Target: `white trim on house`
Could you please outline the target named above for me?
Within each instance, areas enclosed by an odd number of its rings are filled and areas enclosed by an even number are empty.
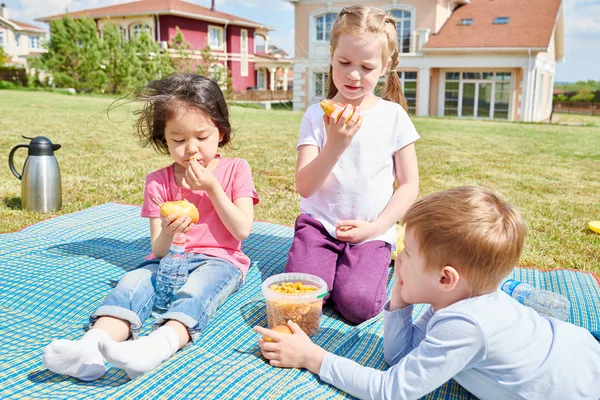
[[[240,29],[240,56],[241,60],[240,61],[241,64],[240,69],[240,75],[243,77],[248,77],[249,68],[248,53],[249,48],[248,29]]]
[[[317,41],[316,36],[316,17],[330,13],[339,13],[342,9],[342,7],[334,7],[330,6],[312,11],[309,15],[309,30],[308,53],[310,59],[317,59],[330,58],[330,44],[329,40]]]

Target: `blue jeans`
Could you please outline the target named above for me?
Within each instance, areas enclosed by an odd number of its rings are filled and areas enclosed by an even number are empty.
[[[228,297],[239,289],[242,281],[242,272],[230,262],[219,258],[198,254],[186,253],[189,265],[189,276],[186,282],[175,295],[169,310],[152,324],[154,329],[160,326],[167,320],[175,320],[180,322],[188,328],[192,341],[197,341],[201,331],[207,324],[209,319],[217,309]],[[130,322],[131,337],[136,338],[144,322],[152,310],[155,294],[156,275],[160,259],[145,260],[135,269],[125,274],[114,289],[108,294],[103,303],[90,317],[90,328],[101,316],[109,316]]]

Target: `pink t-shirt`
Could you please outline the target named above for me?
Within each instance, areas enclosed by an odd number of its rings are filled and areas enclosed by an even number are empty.
[[[250,260],[241,250],[241,241],[237,240],[226,228],[219,217],[209,197],[204,190],[190,190],[176,185],[174,171],[174,164],[148,174],[146,180],[143,206],[141,212],[141,217],[154,218],[160,217],[160,207],[151,199],[154,197],[161,202],[176,201],[185,199],[197,206],[199,213],[199,220],[187,234],[186,252],[199,253],[228,260],[238,267],[245,276],[249,268]],[[254,205],[258,203],[259,199],[253,183],[250,166],[246,160],[238,158],[221,158],[213,173],[222,186],[224,191],[232,201],[242,197],[252,197]],[[148,258],[154,258],[154,254],[150,254]]]

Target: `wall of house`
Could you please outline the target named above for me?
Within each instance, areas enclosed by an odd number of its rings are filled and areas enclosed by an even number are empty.
[[[313,74],[317,72],[327,72],[329,55],[327,43],[313,43],[313,39],[315,26],[314,21],[315,16],[330,12],[338,13],[344,6],[356,4],[356,1],[339,2],[321,1],[306,3],[295,3],[295,56],[296,62],[294,72],[294,89],[296,108],[301,109],[313,102],[312,93],[314,89]],[[413,39],[413,50],[417,50],[417,30],[422,29],[430,29],[433,34],[441,27],[449,15],[447,9],[447,0],[383,0],[369,2],[367,4],[387,11],[404,8],[414,13]]]
[[[446,7],[438,4],[438,0],[403,0],[395,2],[388,0],[368,2],[368,5],[388,11],[395,9],[402,9],[405,5],[407,10],[412,10],[415,14],[415,25],[413,28],[413,41],[416,42],[416,31],[419,29],[429,29],[433,32],[437,32],[448,17]],[[355,4],[357,3],[353,1],[334,3],[327,1],[305,4],[300,3],[295,5],[295,37],[296,45],[295,54],[297,58],[303,58],[308,57],[311,38],[310,28],[312,27],[311,20],[314,16],[330,12],[338,13],[343,7]]]
[[[249,61],[248,66],[248,75],[244,77],[241,74],[241,62],[237,59],[232,59],[229,63],[229,67],[231,71],[232,77],[233,90],[236,91],[247,90],[248,87],[254,87],[256,84],[255,78],[254,63]]]
[[[254,28],[238,26],[234,25],[228,25],[227,32],[227,44],[228,52],[234,54],[240,54],[241,38],[241,30],[243,29],[247,30],[248,34],[248,55],[254,54],[254,44],[255,40],[254,38],[255,30]]]
[[[223,24],[214,23],[210,22],[175,16],[165,15],[167,16],[159,16],[160,24],[160,40],[167,41],[171,41],[176,35],[178,26],[185,39],[191,46],[195,50],[201,50],[207,47],[208,41],[208,30],[209,26],[216,26],[224,28]],[[212,49],[216,52],[223,52],[223,50]]]
[[[0,23],[0,30],[3,34],[3,48],[5,52],[10,58],[11,63],[27,65],[27,59],[29,56],[38,55],[47,51],[41,46],[45,36],[43,33],[37,32],[19,31],[15,32],[11,26]],[[37,36],[39,39],[39,48],[30,48],[30,36]],[[21,36],[18,44],[16,38],[17,35]]]
[[[432,68],[430,71],[431,83],[430,81],[429,102],[429,114],[434,116],[438,114],[438,99],[440,83],[440,68]],[[417,97],[417,103],[419,100]]]
[[[523,68],[515,68],[513,71],[515,77],[513,78],[514,86],[513,94],[511,98],[513,105],[512,119],[515,121],[519,121],[523,119],[520,111],[522,107],[524,99],[523,93],[524,83],[523,81],[524,77],[524,73]]]

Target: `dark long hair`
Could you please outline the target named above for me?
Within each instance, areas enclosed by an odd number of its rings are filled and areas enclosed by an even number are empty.
[[[229,119],[229,113],[226,101],[221,90],[216,82],[205,77],[191,73],[174,73],[162,79],[151,82],[135,96],[135,100],[145,103],[141,109],[134,112],[137,118],[134,124],[134,128],[142,146],[146,147],[150,145],[159,153],[169,154],[165,134],[166,123],[174,114],[177,109],[186,108],[201,111],[212,120],[222,137],[218,147],[222,147],[230,143],[233,134]]]

